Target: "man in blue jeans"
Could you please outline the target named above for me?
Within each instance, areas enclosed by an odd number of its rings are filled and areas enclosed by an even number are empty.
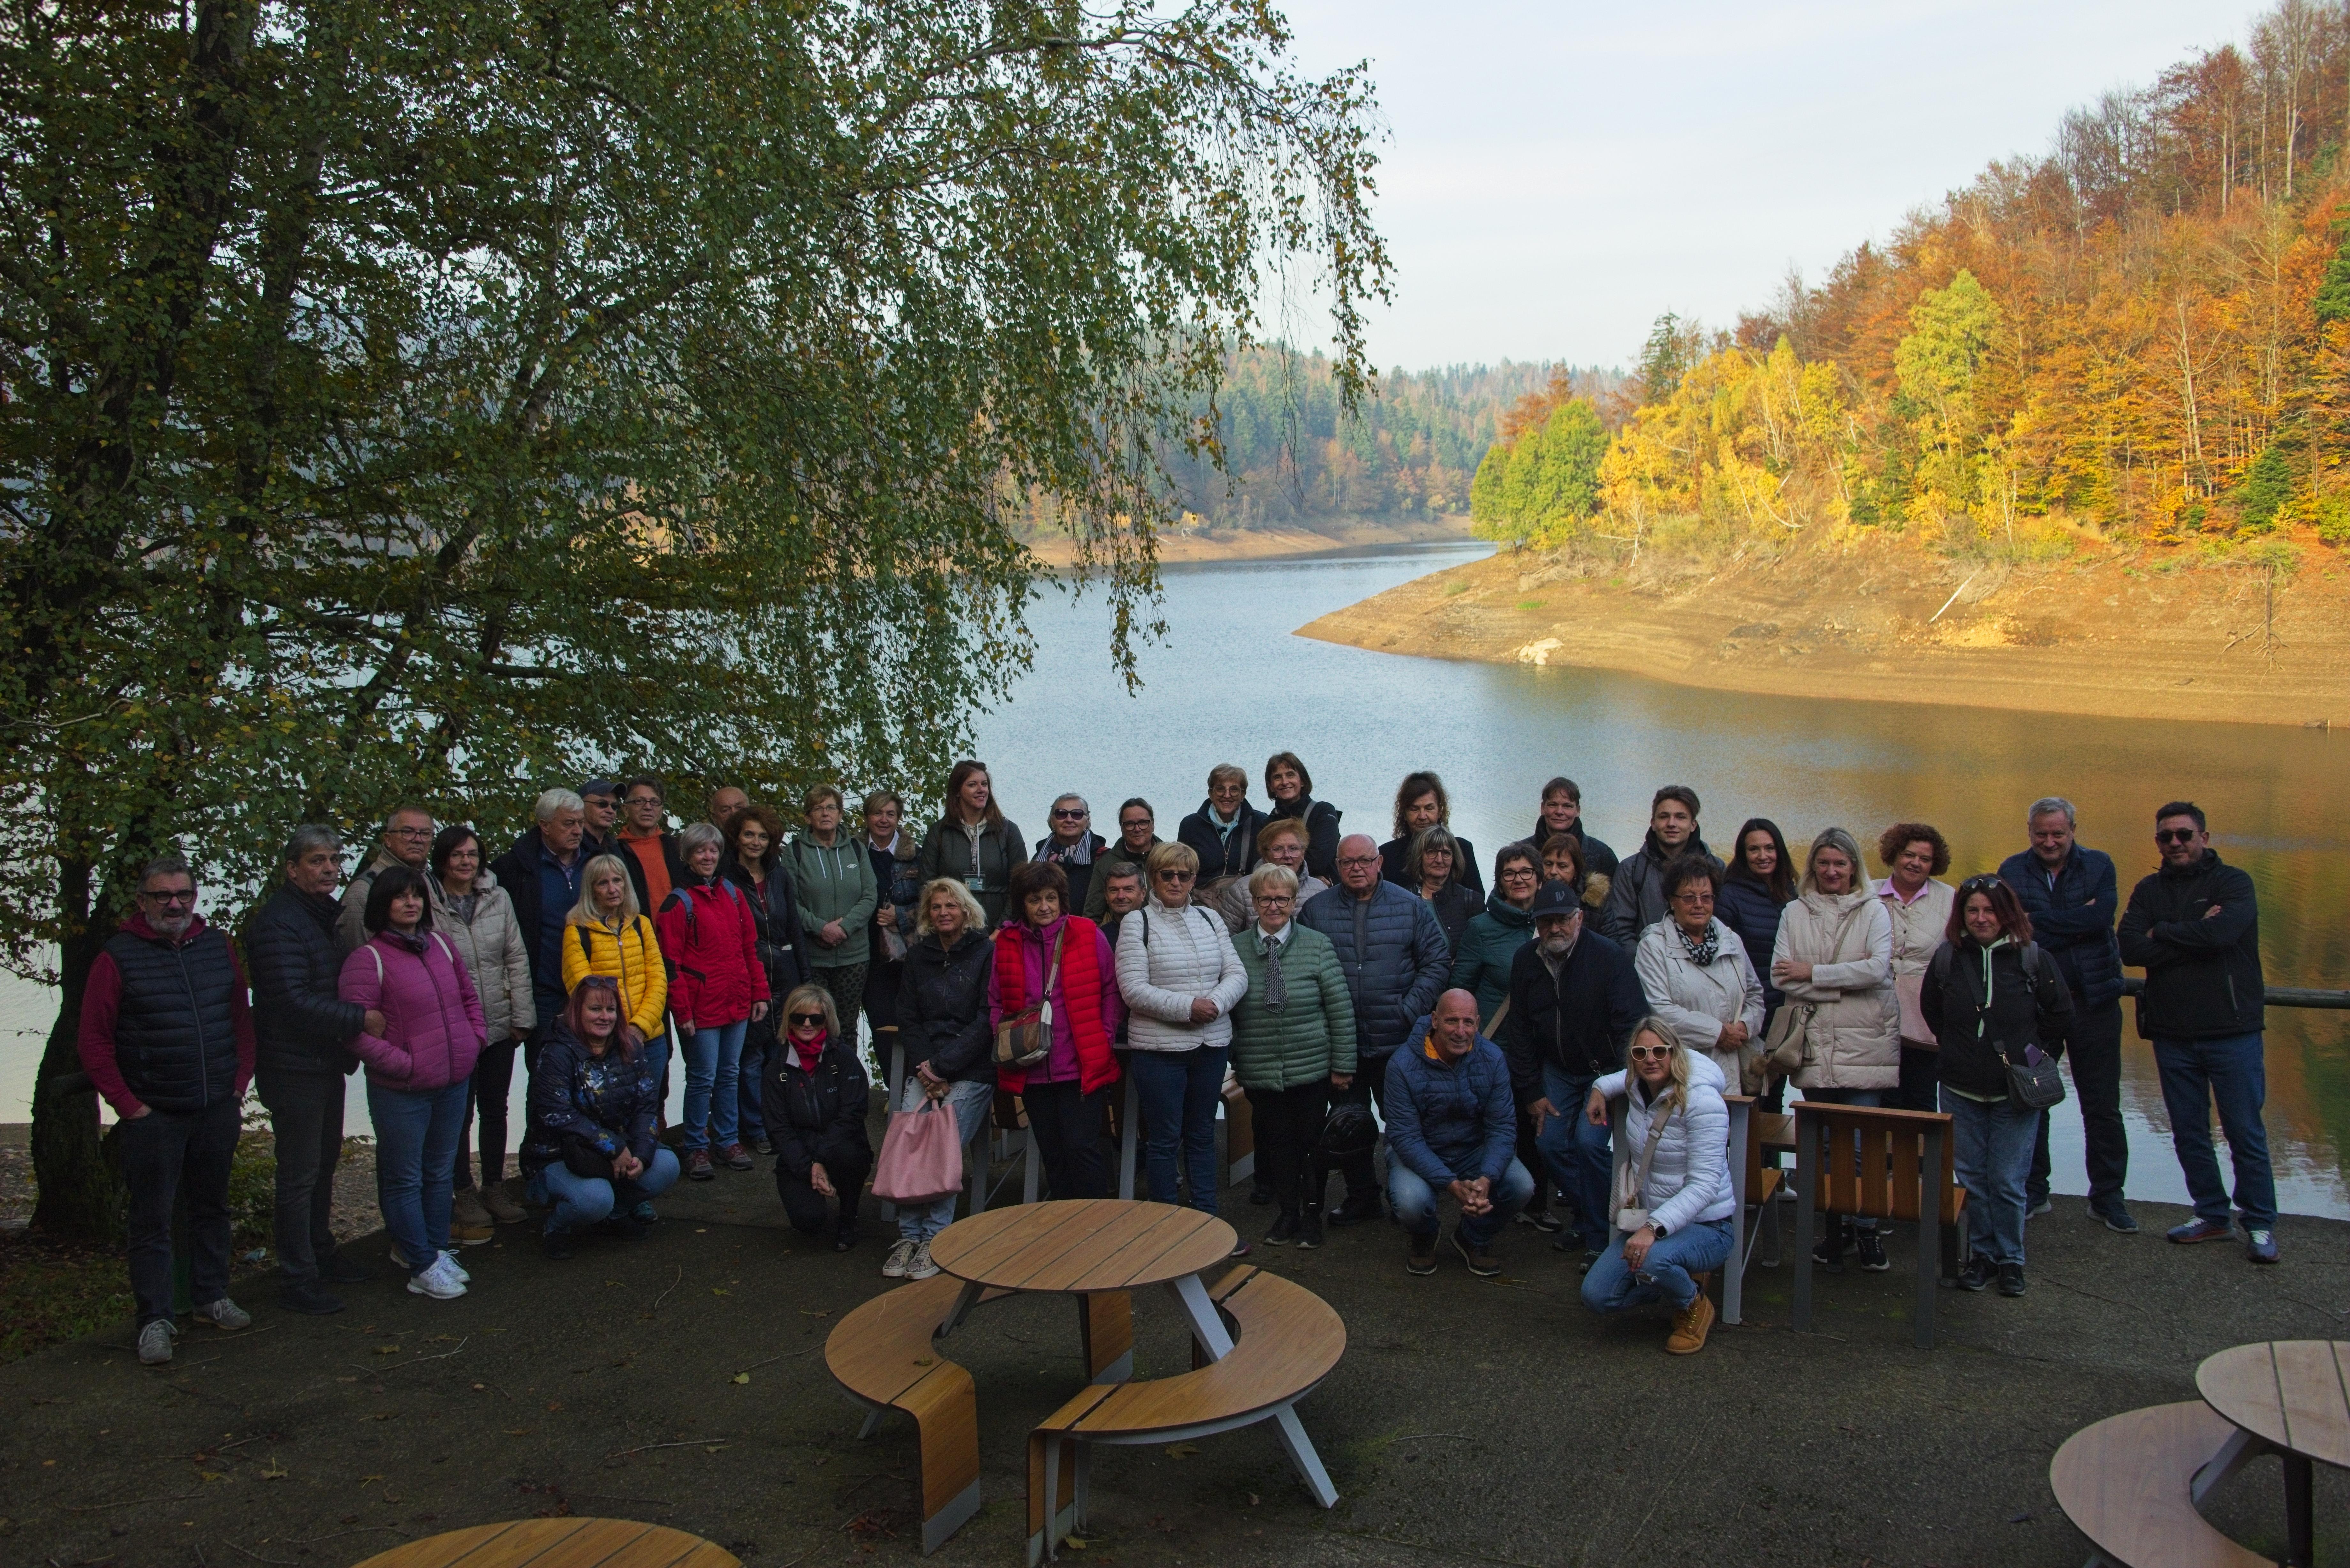
[[[1513,956],[1505,1042],[1514,1093],[1523,1114],[1534,1122],[1537,1146],[1557,1189],[1575,1210],[1575,1232],[1554,1244],[1561,1251],[1580,1249],[1586,1272],[1608,1244],[1607,1194],[1611,1156],[1607,1128],[1592,1127],[1581,1110],[1596,1078],[1621,1066],[1626,1039],[1648,1010],[1629,954],[1586,924],[1582,904],[1571,884],[1553,880],[1538,890],[1530,909],[1536,934]]]
[[[1480,1033],[1475,995],[1456,988],[1439,996],[1433,1014],[1418,1019],[1388,1061],[1383,1105],[1389,1145],[1388,1202],[1411,1240],[1407,1272],[1420,1277],[1434,1272],[1440,1197],[1450,1194],[1461,1210],[1451,1241],[1472,1273],[1491,1278],[1502,1270],[1490,1244],[1532,1195],[1533,1178],[1515,1158],[1515,1108],[1509,1067],[1499,1047]]]
[[[2195,1219],[2167,1232],[2170,1242],[2187,1244],[2227,1239],[2231,1233],[2230,1199],[2218,1167],[2209,1126],[2214,1103],[2230,1148],[2235,1180],[2233,1199],[2251,1262],[2277,1263],[2275,1189],[2262,1113],[2264,1097],[2264,981],[2258,948],[2257,900],[2251,878],[2210,850],[2205,813],[2192,803],[2179,800],[2158,808],[2155,830],[2162,867],[2137,884],[2119,925],[2118,940],[2122,960],[2146,969],[2146,985],[2137,1002],[2137,1030],[2154,1047],[2177,1153],[2194,1204]]]

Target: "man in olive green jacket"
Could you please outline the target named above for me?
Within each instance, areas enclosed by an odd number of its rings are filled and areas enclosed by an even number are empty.
[[[1232,939],[1247,981],[1247,992],[1233,1009],[1231,1064],[1250,1101],[1259,1168],[1271,1186],[1279,1211],[1264,1242],[1315,1247],[1322,1244],[1321,1181],[1309,1177],[1308,1166],[1325,1122],[1330,1093],[1349,1087],[1357,1066],[1356,1029],[1350,990],[1330,938],[1293,921],[1296,873],[1274,862],[1261,863],[1248,879],[1258,919]]]

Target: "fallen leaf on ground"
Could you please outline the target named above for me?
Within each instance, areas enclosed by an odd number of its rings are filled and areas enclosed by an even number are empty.
[[[516,1437],[528,1435],[532,1429],[527,1428],[513,1428],[506,1429],[506,1435]]]
[[[1195,1454],[1200,1451],[1196,1445],[1189,1443],[1178,1443],[1168,1447],[1164,1451],[1169,1458],[1179,1460]]]
[[[375,1347],[375,1353],[380,1355],[399,1354],[401,1348],[399,1345],[385,1345]]]
[[[721,1287],[712,1287],[712,1294],[719,1296],[725,1296],[731,1293],[727,1289]]]
[[[285,1469],[276,1467],[274,1456],[271,1466],[258,1471],[263,1480],[273,1480],[286,1479],[290,1472]]]
[[[827,1317],[831,1315],[829,1309],[800,1309],[801,1314],[815,1317]]]
[[[732,1379],[733,1383],[739,1385],[746,1385],[750,1383],[751,1379],[750,1374],[746,1371],[734,1375]]]

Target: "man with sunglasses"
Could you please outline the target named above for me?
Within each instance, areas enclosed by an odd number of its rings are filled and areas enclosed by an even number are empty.
[[[139,1323],[138,1355],[149,1366],[172,1360],[174,1338],[172,1220],[176,1199],[184,1185],[190,1219],[194,1314],[229,1331],[247,1327],[252,1319],[227,1296],[232,1229],[228,1202],[231,1167],[240,1128],[240,1105],[255,1069],[256,1049],[244,975],[229,940],[195,914],[196,881],[186,860],[173,853],[149,862],[140,878],[135,910],[106,943],[90,969],[79,1019],[78,1045],[82,1067],[120,1120],[121,1173],[130,1194],[127,1261]]]
[[[2235,1173],[2234,1201],[2251,1262],[2277,1263],[2275,1190],[2264,1126],[2264,981],[2259,950],[2255,885],[2243,870],[2226,865],[2210,846],[2205,813],[2191,802],[2177,801],[2158,809],[2155,834],[2162,867],[2136,885],[2119,926],[2118,945],[2123,961],[2146,968],[2146,985],[2137,1001],[2137,1029],[2154,1048],[2176,1151],[2194,1205],[2195,1219],[2167,1232],[2170,1242],[2184,1244],[2226,1240],[2231,1233],[2229,1195],[2218,1168],[2209,1125],[2215,1102]]]
[[[2042,951],[2055,960],[2075,1005],[2066,1051],[2084,1127],[2089,1215],[2118,1233],[2136,1233],[2139,1228],[2124,1202],[2129,1146],[2120,1107],[2123,975],[2114,929],[2118,908],[2116,875],[2111,857],[2076,843],[2074,806],[2062,796],[2036,800],[2027,811],[2028,848],[2006,858],[1997,875],[2018,897]],[[2049,1211],[2051,1176],[2048,1113],[2043,1111],[2027,1185],[2026,1208],[2030,1215]]]

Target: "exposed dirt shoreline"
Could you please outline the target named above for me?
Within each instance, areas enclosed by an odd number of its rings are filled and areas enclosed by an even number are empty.
[[[1465,540],[1471,537],[1466,517],[1432,519],[1332,518],[1293,526],[1161,533],[1156,540],[1160,565],[1208,563],[1223,561],[1301,559],[1366,547]],[[1051,566],[1068,566],[1076,562],[1076,545],[1067,535],[1056,534],[1030,544],[1032,552]]]
[[[2110,551],[2052,566],[1967,566],[1883,540],[1694,572],[1655,562],[1638,572],[1525,552],[1506,553],[1423,576],[1301,627],[1297,635],[1381,651],[1465,659],[1619,670],[1695,687],[1775,695],[1912,701],[2099,716],[2313,725],[2350,722],[2350,576],[2323,546],[2311,550],[2297,576],[2277,583],[2272,613],[2266,575],[2250,569],[2168,566],[2154,556]]]

